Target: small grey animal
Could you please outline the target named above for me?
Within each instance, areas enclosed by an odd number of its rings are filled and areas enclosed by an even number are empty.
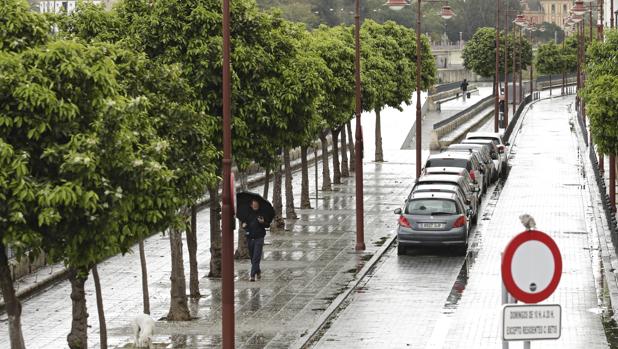
[[[522,214],[524,215],[520,215],[519,218],[521,222],[527,230],[532,230],[536,229],[536,223],[533,217],[528,214]]]

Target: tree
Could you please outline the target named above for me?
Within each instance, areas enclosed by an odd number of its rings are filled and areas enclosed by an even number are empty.
[[[551,84],[551,75],[560,73],[562,71],[563,59],[561,52],[561,50],[554,42],[550,41],[549,43],[538,46],[537,54],[535,60],[535,66],[538,72],[542,74],[550,74],[550,86]]]
[[[21,349],[25,348],[21,325],[22,304],[16,296],[6,251],[10,247],[17,258],[33,258],[41,252],[41,234],[31,222],[36,212],[33,208],[38,200],[37,183],[30,175],[29,162],[29,153],[13,145],[4,137],[13,120],[3,115],[8,107],[3,104],[0,119],[0,202],[4,202],[0,207],[0,287],[8,315],[9,337],[12,349]],[[8,73],[20,68],[19,56],[15,53],[46,43],[49,39],[49,25],[44,17],[30,11],[27,2],[20,0],[11,0],[0,3],[0,25],[3,29],[0,33],[0,69],[3,73],[1,91],[19,82],[19,77]]]
[[[495,53],[495,28],[480,28],[475,33],[471,39],[465,45],[462,53],[462,57],[464,61],[464,66],[468,69],[483,77],[494,77],[495,73],[495,64],[496,60]],[[525,70],[532,63],[532,47],[529,41],[522,37],[520,41],[519,34],[515,32],[511,32],[506,39],[508,46],[508,61],[512,63],[515,53],[517,56],[518,63],[521,55],[521,68]],[[503,33],[500,37],[500,54],[502,58],[499,61],[499,74],[504,74],[505,69],[504,64],[505,36]],[[506,68],[506,72],[512,72],[512,65],[508,64]]]
[[[327,136],[331,129],[338,129],[352,117],[354,111],[353,107],[354,85],[354,52],[353,39],[350,29],[342,26],[331,28],[322,26],[316,30],[312,32],[312,39],[309,44],[311,52],[322,60],[328,68],[330,76],[325,79],[322,95],[316,107],[317,114],[319,118],[314,125],[317,131],[322,147],[322,190],[331,190],[330,171],[328,163],[328,151]],[[333,158],[338,155],[333,153]]]
[[[603,42],[595,41],[588,48],[586,54],[587,58],[586,69],[588,76],[585,86],[581,93],[581,97],[585,102],[587,113],[590,120],[591,132],[598,150],[604,154],[614,155],[618,153],[618,115],[615,107],[618,102],[618,58],[615,53],[618,49],[618,31],[614,30],[605,31],[605,38]]]
[[[111,57],[116,48],[108,45],[85,45],[70,41],[56,41],[43,46],[23,51],[13,58],[13,64],[3,70],[14,82],[3,88],[2,138],[16,150],[28,155],[29,176],[37,183],[38,200],[29,217],[42,235],[40,245],[51,261],[62,262],[70,269],[69,277],[72,287],[73,315],[72,329],[67,339],[70,348],[87,348],[87,314],[85,302],[84,283],[90,269],[104,258],[128,251],[132,244],[142,237],[142,231],[130,229],[127,223],[133,212],[132,208],[139,205],[149,209],[153,220],[164,213],[155,206],[140,202],[146,197],[160,192],[163,199],[173,174],[160,163],[167,156],[164,142],[157,137],[145,111],[145,99],[127,97],[115,77],[119,75],[119,69]],[[1,60],[10,59],[4,55]]]
[[[371,21],[366,21],[362,28],[367,31],[368,38],[363,38],[366,45],[364,57],[366,56],[367,84],[375,87],[367,89],[365,95],[367,99],[366,110],[376,110],[376,146],[375,161],[383,161],[380,112],[383,107],[388,106],[400,110],[403,103],[409,104],[413,93],[416,89],[416,79],[420,79],[420,87],[424,90],[432,86],[435,81],[436,72],[435,63],[427,38],[422,35],[421,44],[421,77],[416,77],[416,36],[415,32],[391,21],[386,22],[381,25]],[[381,67],[378,73],[377,65]],[[370,64],[376,64],[375,68]]]

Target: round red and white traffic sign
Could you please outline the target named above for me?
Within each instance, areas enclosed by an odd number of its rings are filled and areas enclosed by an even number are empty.
[[[537,230],[529,230],[521,233],[514,237],[506,247],[503,256],[501,269],[503,282],[509,293],[518,300],[527,303],[538,303],[549,297],[556,289],[560,281],[562,270],[562,261],[559,249],[555,242],[549,235]]]

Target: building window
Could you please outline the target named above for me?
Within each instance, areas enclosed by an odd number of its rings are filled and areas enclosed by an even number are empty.
[[[565,3],[563,6],[563,13],[567,13],[567,6]]]
[[[556,14],[556,8],[555,4],[552,4],[551,7],[551,14],[554,15]]]

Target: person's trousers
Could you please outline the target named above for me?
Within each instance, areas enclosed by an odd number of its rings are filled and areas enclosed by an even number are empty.
[[[251,269],[250,276],[253,277],[260,272],[261,275],[260,262],[262,257],[262,253],[264,244],[264,238],[252,239],[248,237],[248,247],[251,260]]]

